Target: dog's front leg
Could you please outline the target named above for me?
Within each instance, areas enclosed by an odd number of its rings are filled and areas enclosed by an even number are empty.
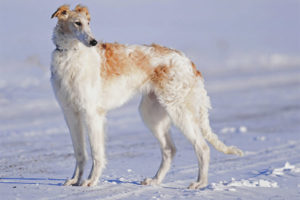
[[[75,168],[74,173],[71,179],[65,180],[67,181],[63,184],[66,185],[79,185],[83,174],[87,156],[86,154],[85,143],[85,138],[83,133],[83,129],[80,117],[78,112],[76,112],[70,107],[66,107],[66,105],[63,109],[64,114],[70,133],[74,150],[74,152],[76,160],[76,164]]]
[[[89,176],[87,180],[85,180],[82,184],[82,186],[93,186],[97,185],[99,177],[101,176],[102,171],[105,166],[106,162],[105,153],[105,135],[104,131],[105,119],[105,113],[103,112],[100,113],[92,111],[94,112],[86,113],[85,116],[85,122],[88,134],[91,149],[92,159],[92,165],[93,165]]]

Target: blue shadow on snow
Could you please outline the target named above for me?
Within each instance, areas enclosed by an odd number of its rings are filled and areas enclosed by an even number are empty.
[[[53,182],[60,181],[65,181],[65,179],[61,179],[45,178],[16,178],[0,177],[0,184],[19,184],[36,185],[43,185],[60,186],[64,184],[60,183],[50,183]],[[43,182],[45,181],[50,181],[48,182]]]

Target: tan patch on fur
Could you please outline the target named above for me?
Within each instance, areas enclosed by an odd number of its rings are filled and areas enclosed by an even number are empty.
[[[169,71],[169,67],[165,65],[161,65],[157,67],[156,67],[152,74],[151,79],[155,85],[156,84],[159,88],[163,88],[165,82],[168,78]]]
[[[191,64],[193,68],[194,74],[199,77],[202,77],[202,75],[200,71],[198,71],[194,63],[192,61]]]
[[[124,46],[116,43],[115,44],[105,43],[101,45],[101,48],[105,49],[105,55],[104,53],[105,58],[105,62],[102,68],[101,69],[101,75],[106,78],[114,76],[120,76],[124,71],[128,61],[125,60],[127,60],[125,54],[124,56],[124,52],[121,51],[121,47],[123,47]]]
[[[69,7],[68,5],[64,5],[60,6],[52,15],[51,18],[57,17],[59,19],[65,18],[68,13],[70,12]]]
[[[74,10],[75,12],[85,14],[89,22],[91,19],[90,14],[87,8],[88,7],[82,6],[80,4],[76,6]]]
[[[141,70],[146,73],[149,74],[151,70],[150,62],[148,56],[138,49],[132,52],[127,55],[126,50],[127,47],[124,45],[116,43],[103,43],[99,45],[99,47],[101,51],[105,51],[104,54],[104,62],[101,67],[101,76],[106,79],[110,79],[114,77],[124,75],[129,73],[133,71],[140,70]]]

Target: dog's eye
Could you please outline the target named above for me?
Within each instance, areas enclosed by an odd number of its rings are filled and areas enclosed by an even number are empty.
[[[74,23],[78,26],[81,26],[83,24],[80,22],[76,22]]]

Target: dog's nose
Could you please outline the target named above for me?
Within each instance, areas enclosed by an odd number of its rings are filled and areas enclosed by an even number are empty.
[[[97,45],[97,41],[94,39],[90,41],[90,45],[92,46],[96,46]]]

